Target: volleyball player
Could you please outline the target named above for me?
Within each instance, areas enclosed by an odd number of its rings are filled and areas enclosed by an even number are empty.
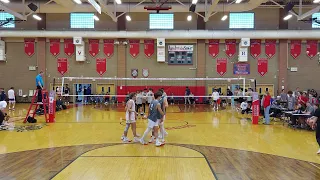
[[[164,124],[164,123],[166,116],[165,114],[166,110],[167,106],[168,108],[167,94],[165,93],[163,88],[162,87],[159,91],[163,94],[162,95],[159,101],[159,102],[161,106],[161,108],[164,113],[164,114],[162,117],[160,113],[158,117],[161,122],[159,125],[160,130],[159,139],[161,143],[164,143],[165,142],[164,138],[169,134],[165,131]]]
[[[13,110],[14,112],[15,108],[15,94],[14,89],[12,86],[8,91],[9,106],[9,110]]]
[[[148,126],[140,140],[140,143],[144,145],[146,145],[145,138],[147,137],[151,130],[154,130],[154,136],[156,137],[156,141],[155,145],[157,146],[161,146],[163,144],[159,141],[158,134],[158,129],[159,123],[163,123],[158,120],[158,118],[159,114],[163,116],[164,114],[161,108],[159,101],[162,95],[162,93],[160,92],[158,92],[154,94],[154,100],[152,100],[149,106],[148,117]]]
[[[134,142],[139,142],[138,135],[137,137],[136,130],[136,119],[135,102],[136,94],[135,93],[131,93],[129,96],[129,100],[128,100],[125,108],[126,110],[126,126],[122,137],[120,138],[124,141],[122,142],[130,142],[132,141],[127,138],[127,134],[130,127],[130,125],[134,136]]]
[[[218,105],[219,107],[218,101],[220,97],[219,92],[218,93],[216,89],[215,88],[213,94],[212,92],[213,106],[213,110],[218,110]]]

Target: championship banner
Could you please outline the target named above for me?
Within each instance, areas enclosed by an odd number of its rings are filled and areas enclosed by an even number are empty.
[[[226,55],[230,58],[234,56],[236,52],[236,40],[234,39],[229,39],[231,40],[226,39],[225,42],[225,49],[226,49],[225,51]]]
[[[112,55],[113,57],[114,49],[114,40],[110,39],[105,39],[103,40],[104,44],[104,54],[108,57],[106,58],[111,58]]]
[[[216,64],[216,69],[217,73],[221,76],[225,76],[224,75],[227,71],[227,58],[218,58]]]
[[[291,56],[295,59],[301,54],[301,40],[291,40],[290,51]]]
[[[53,56],[57,56],[60,52],[60,39],[50,39],[50,52]]]
[[[249,75],[250,73],[250,64],[248,63],[234,63],[233,72],[234,75]]]
[[[140,47],[140,40],[129,40],[129,44],[130,48],[129,47],[129,52],[133,58],[136,58],[138,56]]]
[[[26,38],[24,41],[25,45],[24,50],[26,55],[28,55],[30,57],[34,55],[35,51],[35,39]]]
[[[93,57],[95,57],[98,53],[99,55],[99,39],[89,39],[89,54]]]
[[[73,43],[73,39],[64,39],[64,51],[67,56],[72,56],[74,54],[75,50],[75,45]]]
[[[258,73],[262,76],[264,76],[268,71],[268,59],[266,58],[258,58],[258,63],[257,61],[258,67]]]
[[[131,69],[131,74],[133,78],[134,76],[134,78],[138,77],[138,69]]]
[[[252,57],[256,59],[256,58],[260,56],[261,52],[261,40],[259,39],[251,39],[250,46],[250,52]]]
[[[273,58],[274,54],[275,56],[276,50],[276,40],[274,40],[266,39],[265,42],[265,52],[266,56],[270,59]]]
[[[97,58],[96,61],[96,69],[97,73],[101,76],[106,72],[107,63],[106,58]]]
[[[218,56],[219,52],[219,40],[217,39],[211,39],[209,40],[209,44],[208,49],[209,47],[209,54],[213,57],[211,58],[216,58]]]
[[[316,55],[318,51],[318,41],[316,40],[307,40],[306,49],[306,53],[308,57],[313,58],[315,55],[316,57]]]
[[[154,54],[154,40],[144,40],[144,51],[145,55],[149,58]]]
[[[58,58],[57,61],[57,69],[59,73],[63,76],[64,76],[64,75],[68,70],[68,62],[67,58]]]
[[[144,78],[147,78],[149,75],[149,69],[145,69],[147,68],[143,69],[142,70],[142,74]]]

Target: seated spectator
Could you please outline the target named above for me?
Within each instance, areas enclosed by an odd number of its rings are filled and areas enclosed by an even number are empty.
[[[298,103],[302,105],[304,107],[306,107],[306,103],[308,102],[307,92],[304,91],[301,96],[298,97]]]
[[[172,92],[171,95],[168,100],[168,103],[172,105],[175,103],[174,96],[174,94]]]
[[[250,110],[250,108],[248,108],[248,104],[247,101],[243,101],[240,106],[241,109],[241,113],[244,114],[244,113],[248,114]]]
[[[314,104],[318,104],[318,101],[316,97],[313,97],[315,96],[310,93],[309,96],[309,103]]]
[[[190,96],[189,94],[191,104],[195,104],[195,100],[194,95],[192,92],[190,92]]]

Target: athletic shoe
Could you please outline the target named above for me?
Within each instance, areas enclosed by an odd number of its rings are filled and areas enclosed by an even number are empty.
[[[320,148],[317,152],[317,154],[320,154]]]
[[[152,136],[150,140],[149,139],[149,143],[152,143],[156,140],[155,137]]]
[[[138,141],[143,145],[148,145],[148,143],[146,143],[142,138]]]
[[[124,137],[123,142],[126,143],[131,142],[131,140],[130,140],[126,137]]]
[[[124,135],[122,135],[121,138],[122,141],[124,139]]]
[[[168,135],[168,134],[165,130],[164,132],[164,136],[167,137]]]
[[[162,145],[162,143],[158,140],[160,139],[156,139],[156,141],[155,146],[158,147]]]
[[[134,137],[133,142],[137,143],[138,142],[141,140],[137,137]]]

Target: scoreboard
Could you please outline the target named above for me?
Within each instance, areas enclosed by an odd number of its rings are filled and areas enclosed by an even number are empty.
[[[193,45],[168,45],[168,64],[181,65],[192,65],[193,63]]]

